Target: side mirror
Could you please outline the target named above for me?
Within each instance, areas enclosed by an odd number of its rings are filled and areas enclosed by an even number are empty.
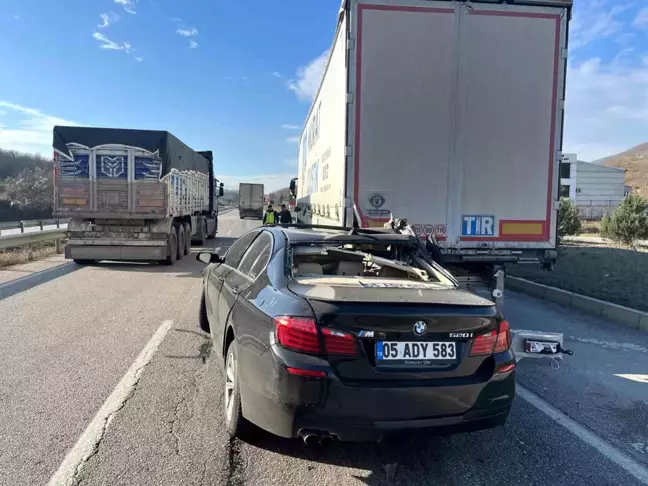
[[[290,194],[294,197],[296,197],[297,188],[296,190],[297,179],[292,179],[290,182],[289,188]]]
[[[205,264],[216,263],[221,263],[225,260],[216,253],[203,251],[198,253],[196,257],[196,260],[201,262]]]
[[[222,197],[224,194],[224,189],[223,184],[222,182],[219,188],[219,192],[218,193],[219,197]]]

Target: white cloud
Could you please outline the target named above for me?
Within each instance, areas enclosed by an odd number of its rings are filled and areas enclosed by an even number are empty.
[[[192,49],[197,48],[199,44],[194,40],[192,39],[190,40],[189,41],[189,47]]]
[[[641,10],[637,15],[633,23],[634,26],[640,28],[648,28],[648,8]]]
[[[234,175],[217,175],[217,178],[224,183],[226,189],[234,190],[238,190],[239,183],[255,183],[264,184],[264,189],[266,193],[278,190],[289,186],[290,180],[296,176],[293,172],[282,174],[273,173],[269,174],[249,175],[244,175],[240,176]]]
[[[46,114],[36,109],[26,107],[5,101],[0,101],[0,108],[7,112],[17,115],[18,121],[7,128],[0,129],[0,148],[30,153],[37,153],[47,157],[52,157],[52,130],[55,125],[80,125],[75,122]]]
[[[296,136],[294,136],[286,138],[286,142],[289,143],[295,143],[295,144],[299,143],[300,137]]]
[[[115,3],[122,6],[123,8],[127,13],[135,15],[136,13],[136,7],[139,1],[140,0],[114,0]]]
[[[195,28],[177,28],[176,33],[184,37],[190,37],[198,35],[198,30]]]
[[[113,12],[109,12],[111,13],[104,13],[100,14],[100,17],[102,21],[102,24],[97,25],[97,28],[101,29],[106,27],[113,23],[117,22],[120,18],[120,16]]]
[[[300,67],[297,71],[296,78],[288,82],[288,86],[290,90],[295,92],[299,100],[304,101],[312,101],[316,94],[326,67],[329,51],[325,50],[320,56],[310,62],[305,66]]]
[[[299,130],[303,127],[297,125],[289,124],[285,124],[281,126],[282,129],[289,130]]]
[[[623,62],[616,60],[604,64],[600,58],[593,58],[577,64],[570,64],[567,77],[566,111],[564,152],[577,152],[580,159],[592,161],[623,151],[648,140],[648,62],[635,56]]]
[[[105,35],[98,32],[93,33],[93,38],[101,42],[100,47],[101,49],[116,50],[122,50],[126,52],[130,52],[131,48],[131,44],[127,42],[123,42],[122,44],[117,43],[108,39]]]
[[[574,14],[573,19],[570,24],[570,49],[576,49],[585,46],[593,42],[619,33],[623,31],[624,25],[619,16],[632,7],[632,3],[628,2],[620,3],[619,0],[586,0],[578,3],[574,8]]]
[[[135,59],[137,62],[141,62],[145,59],[144,58],[140,56],[136,56]]]
[[[279,79],[283,78],[282,77],[282,76],[279,72],[275,71],[271,74],[275,77]]]

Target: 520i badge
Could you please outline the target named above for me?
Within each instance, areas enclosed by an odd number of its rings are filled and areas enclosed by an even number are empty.
[[[471,338],[473,337],[473,333],[449,333],[449,338]]]

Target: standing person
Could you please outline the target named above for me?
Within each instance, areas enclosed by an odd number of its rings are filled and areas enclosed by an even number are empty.
[[[281,210],[279,213],[279,222],[282,224],[288,224],[292,223],[292,216],[291,212],[287,209],[285,204],[281,204]]]
[[[278,223],[278,216],[276,212],[275,213],[271,204],[268,207],[263,219],[263,224],[266,225],[272,225]]]

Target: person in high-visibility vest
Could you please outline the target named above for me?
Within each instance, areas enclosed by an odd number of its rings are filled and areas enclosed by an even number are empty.
[[[272,205],[269,205],[263,219],[263,224],[266,225],[270,225],[277,224],[278,222],[278,216],[276,212],[274,212]]]

